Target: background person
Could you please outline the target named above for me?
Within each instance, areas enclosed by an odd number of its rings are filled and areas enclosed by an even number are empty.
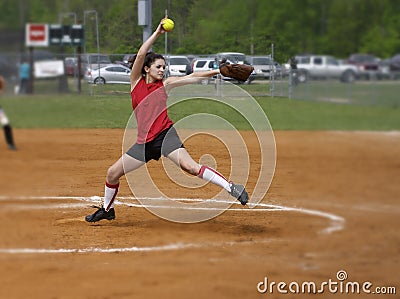
[[[21,64],[19,68],[19,77],[20,81],[19,92],[21,94],[25,94],[29,93],[30,72],[30,66],[28,62],[24,59]]]
[[[289,61],[290,68],[290,72],[289,76],[290,84],[292,85],[296,85],[299,83],[298,80],[298,75],[297,60],[295,56],[292,56]]]

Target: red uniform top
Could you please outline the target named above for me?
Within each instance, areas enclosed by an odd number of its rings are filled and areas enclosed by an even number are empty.
[[[131,93],[132,104],[135,114],[137,122],[138,130],[137,143],[142,144],[150,141],[157,137],[159,133],[173,125],[173,121],[168,117],[167,110],[167,99],[168,97],[162,81],[158,81],[154,83],[146,84],[145,78],[141,78],[134,88]]]

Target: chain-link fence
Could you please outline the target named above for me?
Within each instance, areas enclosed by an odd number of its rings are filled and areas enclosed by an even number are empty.
[[[375,78],[369,80],[363,79],[359,79],[352,83],[344,83],[337,79],[328,78],[316,80],[309,80],[304,83],[296,82],[290,73],[267,80],[255,80],[250,84],[242,87],[254,96],[265,97],[282,97],[296,100],[300,100],[316,102],[324,102],[340,104],[348,104],[391,107],[396,108],[400,108],[400,80],[396,79],[383,79],[379,80]]]
[[[102,80],[103,75],[98,67],[115,63],[125,68],[129,55],[123,54],[110,55],[98,54],[81,54],[81,68],[78,67],[78,53],[56,54],[47,51],[35,49],[33,53],[34,66],[42,68],[39,73],[35,69],[32,87],[33,94],[46,94],[69,93],[89,95],[126,96],[130,91],[128,70],[122,68],[114,71],[120,71],[119,77],[112,80],[119,83],[111,83],[110,79]],[[280,73],[271,73],[270,77],[254,80],[241,86],[253,96],[284,97],[293,99],[344,104],[379,105],[394,107],[400,107],[400,80],[391,78],[385,79],[356,80],[352,83],[343,83],[336,79],[310,80],[304,83],[297,82],[288,71],[283,69]],[[29,53],[2,52],[0,56],[0,74],[6,79],[6,88],[5,92],[8,96],[21,94],[20,67],[23,62],[29,61]],[[223,91],[224,81],[207,80],[201,84],[218,84],[215,89],[216,93]],[[56,62],[58,62],[58,67],[53,68]],[[60,71],[60,62],[63,67]],[[44,64],[50,61],[54,63]]]

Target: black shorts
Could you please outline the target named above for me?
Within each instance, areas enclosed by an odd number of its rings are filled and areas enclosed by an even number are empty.
[[[174,127],[172,125],[171,127],[161,132],[156,138],[149,142],[142,144],[135,143],[127,152],[128,155],[136,159],[147,163],[149,161],[153,159],[158,161],[161,156],[162,155],[167,157],[170,153],[179,148],[183,148],[184,146],[177,133]]]

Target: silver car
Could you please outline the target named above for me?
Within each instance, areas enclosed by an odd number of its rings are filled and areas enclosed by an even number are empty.
[[[88,69],[85,75],[85,78],[89,83],[100,84],[112,83],[117,84],[130,84],[130,75],[131,71],[129,68],[119,64],[109,64],[109,65],[102,67],[99,69]]]
[[[211,57],[207,57],[203,58],[204,57],[197,57],[199,58],[194,58],[194,60],[192,62],[192,70],[193,72],[204,71],[208,71],[214,69],[214,68],[217,69],[219,65],[215,58]]]
[[[272,61],[271,56],[253,56],[249,57],[249,59],[250,64],[254,67],[255,75],[256,79],[269,79],[272,73],[274,77],[278,77],[282,76],[282,68],[280,64],[274,61]]]
[[[192,71],[190,61],[186,56],[167,56],[166,59],[166,72],[165,72],[167,77],[172,76],[183,76],[191,73]]]

